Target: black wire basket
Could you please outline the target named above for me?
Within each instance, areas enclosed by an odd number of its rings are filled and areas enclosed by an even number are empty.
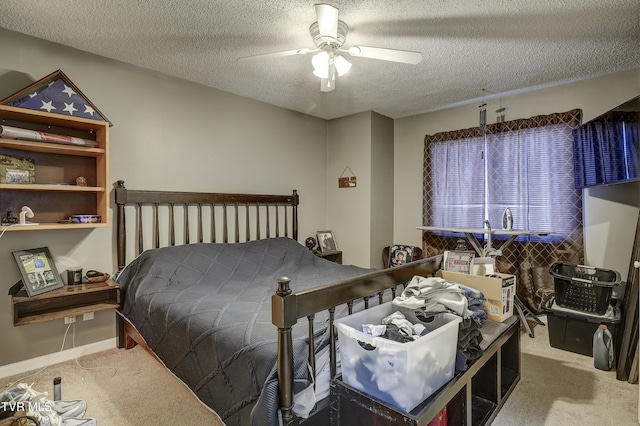
[[[616,271],[562,262],[558,262],[552,265],[549,272],[554,277],[555,299],[557,306],[600,315],[605,314],[610,303],[613,288],[620,284],[620,274]]]

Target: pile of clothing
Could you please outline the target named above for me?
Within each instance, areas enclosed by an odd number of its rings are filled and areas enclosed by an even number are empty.
[[[30,423],[15,423],[18,424],[25,424],[45,426],[96,426],[97,422],[92,418],[84,418],[87,407],[86,402],[82,400],[58,401],[52,401],[47,398],[47,392],[37,392],[29,385],[25,383],[20,383],[16,387],[0,392],[0,421],[14,417],[15,413],[24,412],[23,418]]]
[[[381,324],[362,324],[362,330],[363,332],[374,337],[383,337],[390,340],[402,343],[412,342],[427,334],[430,331],[423,325],[418,323],[414,324],[407,320],[403,313],[399,311],[396,311],[381,320]]]
[[[427,277],[415,276],[406,287],[401,295],[396,297],[392,303],[396,306],[414,310],[416,316],[420,321],[433,314],[443,312],[450,312],[460,316],[462,320],[459,326],[456,365],[456,372],[465,370],[469,362],[481,357],[483,353],[481,348],[482,336],[481,332],[482,322],[488,318],[485,308],[486,301],[482,292],[459,283],[451,282],[439,277]]]
[[[382,337],[396,342],[387,344],[371,338],[372,344],[356,339],[340,340],[343,381],[353,386],[406,411],[411,411],[416,405],[434,392],[453,377],[454,371],[453,355],[454,347],[450,338],[450,345],[421,345],[419,339],[427,339],[431,331],[437,328],[413,323],[401,311],[392,311],[392,313],[380,320],[381,324],[361,324],[362,332],[375,337]],[[416,356],[409,356],[410,350],[401,350],[402,344],[410,344],[415,341],[414,349]],[[350,343],[358,343],[364,350],[342,350]],[[350,368],[344,367],[347,362]]]

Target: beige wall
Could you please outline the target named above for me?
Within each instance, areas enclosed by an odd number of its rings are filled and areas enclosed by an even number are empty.
[[[393,236],[393,199],[394,173],[393,169],[394,149],[393,138],[394,124],[393,120],[374,112],[372,116],[372,141],[371,156],[372,182],[371,205],[371,223],[370,232],[371,236],[370,253],[370,266],[377,268],[383,267],[381,256],[383,248],[395,243]]]
[[[371,220],[370,210],[371,176],[371,111],[328,121],[327,131],[328,137],[328,155],[326,179],[327,185],[328,214],[327,221],[329,227],[334,233],[339,249],[343,251],[343,263],[367,267],[370,261],[369,250],[371,242],[370,228]],[[357,186],[353,188],[338,188],[338,179],[343,173],[350,174],[350,170],[344,171],[348,166],[357,179]]]
[[[421,235],[416,226],[422,225],[422,168],[424,135],[477,126],[479,122],[478,102],[445,110],[395,120],[395,189],[394,240],[421,245]],[[584,190],[585,263],[593,266],[617,270],[626,279],[640,204],[640,183],[626,183]],[[579,108],[583,109],[583,121],[587,121],[640,94],[640,69],[563,85],[502,98],[502,106],[506,107],[506,120],[522,118]],[[500,99],[487,99],[488,122],[495,122],[492,112],[500,107]]]
[[[289,194],[295,187],[300,193],[300,240],[327,226],[327,164],[326,121],[148,71],[121,63],[0,29],[0,99],[5,97],[58,69],[62,70],[114,124],[110,131],[110,181],[123,179],[130,189],[275,193]],[[115,268],[113,239],[114,227],[92,230],[6,232],[0,241],[0,333],[3,343],[0,353],[0,366],[59,351],[66,327],[62,320],[13,328],[11,318],[10,299],[7,295],[8,288],[20,278],[11,251],[48,246],[61,272],[78,263],[85,268],[113,272]],[[94,320],[76,323],[75,345],[80,346],[114,337],[114,311],[97,312]],[[71,332],[64,347],[71,348]]]
[[[343,252],[343,263],[376,268],[382,267],[381,257],[382,247],[393,244],[393,120],[371,111],[328,121],[328,166],[327,180],[328,202],[328,222],[330,229],[334,231],[339,247]],[[338,188],[338,179],[347,167],[351,170],[346,170],[345,175],[352,173],[357,177],[357,186],[353,188]]]

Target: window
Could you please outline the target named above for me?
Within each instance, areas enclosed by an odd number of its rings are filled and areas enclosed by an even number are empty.
[[[576,228],[581,228],[581,192],[575,189],[573,165],[573,130],[579,122],[579,109],[565,113],[489,125],[485,136],[479,128],[428,136],[425,140],[424,212],[424,225],[469,228],[484,228],[484,219],[488,219],[494,229],[501,228],[503,210],[509,206],[513,217],[513,229],[530,230],[552,234],[547,240],[564,240],[575,236]]]

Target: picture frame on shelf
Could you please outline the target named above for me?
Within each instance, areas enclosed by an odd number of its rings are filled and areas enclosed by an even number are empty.
[[[324,252],[328,252],[335,251],[339,250],[336,240],[332,231],[330,230],[323,231],[317,231],[317,240],[319,248],[319,251]]]
[[[26,250],[14,251],[13,254],[21,274],[23,283],[29,297],[44,293],[64,286],[64,283],[58,272],[48,247],[42,247]]]
[[[0,184],[8,183],[11,184],[35,184],[35,164],[33,159],[0,154]]]
[[[393,267],[405,264],[411,262],[413,259],[413,246],[397,245],[392,245],[389,250],[389,263],[386,267]]]
[[[443,270],[448,271],[469,274],[471,273],[472,265],[475,255],[475,251],[459,251],[453,250],[451,251],[445,251],[443,261]]]

